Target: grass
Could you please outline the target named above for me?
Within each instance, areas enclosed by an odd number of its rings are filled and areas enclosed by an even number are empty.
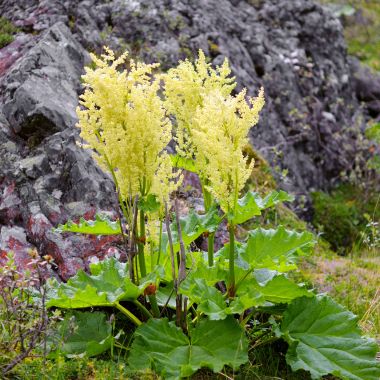
[[[349,25],[345,28],[345,35],[348,42],[349,49],[349,53],[356,56],[364,63],[371,67],[376,71],[380,71],[380,3],[376,0],[355,0],[353,3],[355,8],[359,9],[362,13],[363,18],[366,22],[362,24],[356,23]]]
[[[155,375],[147,372],[145,376],[140,374],[138,378],[133,376],[127,368],[126,362],[119,361],[115,361],[105,358],[102,359],[82,358],[65,359],[61,356],[55,360],[46,360],[45,362],[40,358],[36,358],[27,362],[22,363],[18,366],[16,371],[8,379],[33,380],[122,380],[127,379],[134,380],[148,380],[159,379]]]
[[[380,2],[377,0],[321,0],[322,3],[327,4],[338,4],[352,6],[356,11],[356,15],[352,16],[346,16],[344,32],[348,45],[348,50],[350,54],[355,56],[368,66],[377,71],[380,71]]]
[[[319,292],[327,292],[338,302],[345,306],[359,317],[361,327],[365,333],[380,340],[380,250],[369,252],[363,252],[361,256],[347,257],[329,256],[316,256],[303,263],[302,274],[304,280],[306,281]]]
[[[0,17],[0,49],[4,47],[12,42],[14,38],[13,35],[18,32],[18,28],[13,25],[10,21],[3,17]]]

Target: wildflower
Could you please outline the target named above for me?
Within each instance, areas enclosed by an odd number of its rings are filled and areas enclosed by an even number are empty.
[[[207,189],[220,204],[224,212],[230,212],[234,210],[240,193],[252,171],[254,161],[248,162],[248,158],[242,153],[248,142],[248,133],[251,127],[259,121],[259,113],[264,104],[264,93],[262,88],[257,98],[245,100],[246,93],[245,89],[236,96],[226,96],[217,89],[204,98],[203,106],[198,108],[194,115],[193,142],[196,147],[198,165],[202,177],[207,179]]]
[[[187,158],[193,159],[195,154],[194,147],[192,143],[192,133],[194,126],[194,118],[197,108],[203,105],[205,97],[213,91],[218,90],[224,96],[229,95],[236,86],[235,78],[230,76],[231,72],[227,59],[224,60],[223,64],[214,70],[210,64],[206,62],[206,58],[202,50],[199,50],[199,56],[194,65],[188,60],[180,62],[177,67],[172,69],[164,76],[165,84],[165,92],[166,100],[165,105],[169,113],[176,117],[177,127],[176,129],[177,153]]]
[[[251,173],[254,164],[253,160],[249,163],[248,158],[243,155],[244,146],[248,144],[248,133],[251,127],[258,123],[259,113],[264,104],[264,94],[262,89],[256,99],[249,98],[246,102],[246,89],[235,96],[230,95],[236,85],[235,78],[230,76],[231,72],[227,59],[221,66],[214,69],[206,61],[204,53],[200,50],[198,60],[193,64],[188,61],[181,62],[177,68],[171,69],[165,77],[165,94],[167,99],[165,104],[169,112],[175,116],[177,124],[176,133],[178,154],[186,158],[194,160],[196,170],[199,174],[204,187],[220,204],[224,211],[229,212],[234,209],[240,192],[244,186]]]
[[[171,138],[171,126],[165,112],[162,101],[157,93],[159,89],[159,80],[152,80],[152,71],[158,64],[135,63],[132,59],[128,62],[129,70],[119,71],[119,66],[126,64],[127,52],[115,60],[114,52],[105,48],[105,53],[99,58],[92,55],[96,69],[86,68],[86,73],[83,77],[86,89],[79,101],[83,107],[77,109],[79,120],[78,126],[81,130],[81,136],[95,153],[94,157],[103,169],[111,171],[123,199],[128,199],[137,195],[144,196],[148,194],[154,194],[163,202],[167,200],[171,191],[177,187],[178,175],[173,173],[171,162],[165,149]]]

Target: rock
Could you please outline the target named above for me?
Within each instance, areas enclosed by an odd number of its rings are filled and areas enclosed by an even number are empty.
[[[24,55],[16,60],[13,65],[1,79],[2,101],[0,116],[0,151],[2,159],[0,166],[0,223],[3,227],[1,238],[1,250],[3,257],[6,251],[13,250],[20,265],[26,265],[27,251],[33,248],[37,249],[41,256],[49,255],[53,257],[60,278],[66,279],[88,264],[88,258],[93,256],[104,257],[111,248],[117,249],[121,242],[118,236],[107,237],[61,236],[51,230],[59,223],[64,223],[69,219],[78,219],[80,215],[88,219],[94,218],[97,211],[114,210],[116,199],[114,188],[111,179],[97,167],[89,153],[77,146],[78,132],[74,127],[76,120],[77,93],[80,87],[80,76],[82,72],[86,53],[74,39],[69,29],[63,23],[57,23],[41,35]]]
[[[77,92],[80,84],[79,79],[85,61],[86,53],[73,37],[69,29],[63,23],[57,23],[43,35],[41,39],[8,71],[2,81],[2,90],[3,112],[14,132],[24,139],[32,139],[31,143],[36,144],[44,138],[56,132],[75,125],[76,121]]]
[[[240,89],[247,86],[250,95],[255,95],[260,85],[265,87],[267,102],[260,123],[251,133],[253,145],[275,166],[289,171],[286,179],[275,173],[282,186],[288,190],[307,195],[311,188],[326,188],[339,179],[340,173],[349,170],[357,152],[367,149],[358,144],[356,136],[365,128],[360,116],[359,105],[351,78],[350,63],[348,59],[340,21],[325,9],[310,0],[279,1],[273,0],[256,2],[217,0],[188,2],[176,0],[151,2],[146,0],[131,2],[115,0],[105,4],[88,1],[72,3],[70,10],[75,20],[73,31],[82,43],[89,48],[95,48],[100,52],[102,44],[107,43],[116,49],[120,49],[120,41],[125,41],[126,47],[146,61],[160,61],[164,69],[175,65],[178,60],[194,55],[200,47],[213,59],[213,63],[220,64],[225,56],[229,58]],[[96,30],[102,41],[94,37]],[[349,133],[344,132],[344,128],[350,129]]]
[[[252,143],[271,164],[281,187],[307,197],[311,189],[326,189],[338,181],[341,174],[364,162],[366,147],[361,136],[367,113],[377,114],[379,97],[378,82],[348,57],[340,23],[331,13],[311,0],[207,0],[138,0],[134,1],[112,0],[106,2],[99,0],[7,0],[0,3],[0,13],[22,29],[12,44],[0,50],[0,201],[1,255],[11,248],[9,236],[16,236],[20,244],[20,257],[24,257],[27,248],[36,248],[41,255],[53,255],[59,277],[66,279],[89,262],[110,254],[126,255],[119,237],[90,237],[68,234],[63,236],[52,232],[53,227],[70,219],[91,218],[98,212],[110,212],[115,219],[116,195],[111,179],[96,166],[90,154],[77,146],[78,132],[75,128],[80,78],[88,58],[86,50],[99,52],[105,43],[118,52],[126,49],[146,62],[160,61],[164,70],[176,64],[179,59],[192,58],[201,47],[216,65],[228,57],[240,88],[247,87],[249,95],[255,95],[261,86],[265,87],[266,105],[259,124],[250,134]],[[196,179],[189,176],[186,183],[197,189]],[[361,109],[359,101],[367,102],[368,111]],[[222,244],[224,233],[216,239]],[[355,157],[364,157],[360,163]]]
[[[358,99],[366,104],[367,109],[371,117],[375,118],[380,116],[380,75],[373,72],[370,68],[362,66],[359,61],[355,58],[351,58],[350,61],[354,87],[357,95]]]

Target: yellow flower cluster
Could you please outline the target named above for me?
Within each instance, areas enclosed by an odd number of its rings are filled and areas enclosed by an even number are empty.
[[[161,202],[168,200],[169,194],[179,186],[178,175],[173,173],[171,161],[165,149],[171,138],[171,125],[167,117],[163,102],[158,95],[159,81],[152,79],[152,71],[158,64],[149,65],[142,63],[136,63],[132,60],[128,61],[128,70],[119,71],[119,66],[126,65],[127,52],[116,60],[113,52],[105,48],[105,53],[99,58],[92,56],[96,69],[86,68],[86,73],[83,77],[86,90],[79,100],[82,107],[77,109],[79,120],[78,126],[81,131],[81,136],[92,150],[96,152],[94,156],[102,168],[111,171],[116,178],[121,194],[124,199],[138,195],[155,194]]]
[[[259,121],[259,114],[265,102],[263,89],[261,89],[257,98],[250,98],[246,101],[246,91],[244,90],[234,97],[230,94],[236,85],[234,77],[230,77],[231,70],[226,59],[222,66],[213,69],[206,61],[204,54],[200,50],[199,58],[194,65],[188,61],[181,62],[177,68],[171,69],[165,77],[165,94],[167,99],[165,105],[168,111],[176,117],[178,153],[184,157],[194,159],[196,169],[207,189],[220,204],[224,212],[230,212],[234,210],[239,194],[251,173],[254,162],[248,163],[248,158],[243,156],[243,149],[248,142],[248,131]]]
[[[171,160],[165,150],[171,138],[171,124],[166,112],[176,117],[176,136],[179,154],[184,157],[194,159],[196,168],[206,188],[220,204],[224,211],[229,212],[234,210],[239,194],[252,170],[253,162],[248,163],[248,158],[243,155],[243,149],[248,142],[247,136],[250,128],[258,122],[260,111],[264,104],[264,92],[260,90],[258,97],[246,99],[245,89],[236,96],[230,95],[236,85],[227,60],[214,70],[207,61],[202,51],[194,65],[188,61],[184,61],[164,75],[153,80],[152,71],[158,64],[150,65],[128,61],[128,70],[118,70],[121,65],[127,66],[127,53],[116,59],[112,51],[107,48],[101,58],[91,55],[96,69],[86,68],[86,73],[83,77],[86,89],[80,99],[81,107],[77,111],[79,119],[78,126],[81,130],[81,136],[95,153],[95,157],[102,168],[111,171],[114,176],[124,199],[138,195],[155,194],[161,202],[167,201],[170,193],[179,186],[180,178],[173,171]],[[165,101],[158,95],[161,78],[165,83]]]
[[[206,96],[216,90],[220,91],[223,96],[229,95],[236,86],[235,77],[230,77],[231,72],[227,58],[222,65],[213,69],[210,63],[207,63],[206,58],[202,50],[199,50],[199,56],[194,65],[188,60],[180,62],[176,68],[170,69],[164,77],[165,85],[165,93],[166,99],[165,106],[170,114],[175,115],[177,124],[176,132],[177,148],[177,153],[184,157],[192,159],[195,153],[192,141],[193,120],[197,108],[202,105]]]
[[[217,90],[211,93],[204,99],[202,107],[198,107],[194,117],[193,142],[196,148],[198,166],[201,166],[201,175],[207,179],[207,189],[220,204],[222,209],[226,212],[233,212],[235,208],[238,197],[253,169],[254,161],[248,162],[248,157],[243,156],[243,149],[248,143],[248,133],[251,127],[259,121],[259,113],[264,105],[264,92],[262,88],[257,98],[249,98],[249,104],[245,101],[246,91],[244,90],[236,96],[225,96]]]

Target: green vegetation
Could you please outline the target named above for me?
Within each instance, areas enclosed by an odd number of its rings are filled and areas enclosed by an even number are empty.
[[[372,226],[380,220],[380,207],[378,194],[373,191],[369,191],[367,195],[361,188],[353,185],[345,184],[338,187],[329,194],[321,192],[316,192],[312,194],[314,211],[313,224],[319,231],[323,233],[323,238],[329,242],[334,250],[342,254],[345,254],[362,249],[366,242],[376,239]]]
[[[378,0],[322,0],[323,3],[333,5],[337,15],[342,15],[345,21],[344,26],[345,36],[348,43],[349,53],[359,58],[364,63],[375,70],[380,71],[380,4]]]
[[[380,57],[379,53],[380,49],[380,3],[376,0],[357,0],[353,2],[354,7],[360,11],[364,20],[364,23],[349,23],[345,29],[345,33],[349,46],[349,53],[355,55],[364,63],[371,67],[375,70],[380,71]]]
[[[257,378],[277,375],[292,379],[318,379],[329,374],[350,380],[377,380],[380,374],[380,365],[375,359],[378,346],[372,339],[362,336],[357,319],[351,312],[325,294],[318,294],[296,280],[307,276],[299,272],[300,260],[311,255],[317,239],[283,204],[294,200],[290,194],[275,189],[264,161],[247,148],[249,127],[257,123],[264,101],[263,89],[256,98],[246,98],[245,91],[232,96],[235,85],[227,60],[214,70],[201,52],[194,64],[186,60],[164,75],[154,76],[151,71],[158,65],[137,64],[130,60],[127,71],[118,70],[126,62],[126,54],[117,59],[111,50],[99,58],[93,56],[95,67],[87,67],[84,82],[86,86],[78,112],[81,135],[93,151],[100,166],[111,174],[119,197],[120,218],[113,222],[105,216],[98,216],[92,221],[69,222],[58,226],[55,232],[101,235],[121,235],[128,256],[127,263],[113,257],[91,264],[89,272],[81,270],[64,284],[50,278],[46,283],[39,274],[36,285],[26,281],[21,295],[18,284],[25,281],[15,268],[11,257],[0,280],[0,305],[2,325],[7,326],[0,343],[12,355],[3,358],[0,367],[3,376],[19,376],[57,378],[160,378],[170,380],[185,378]],[[199,177],[202,188],[204,210],[179,210],[177,191],[181,185],[183,169],[192,172]],[[229,237],[221,249],[215,251],[215,235],[223,229]],[[248,188],[255,184],[252,177],[254,158],[264,174],[256,179],[258,192]],[[170,155],[165,149],[173,137],[177,145],[177,155]],[[364,312],[362,321],[371,322],[376,303]],[[51,265],[49,257],[42,261],[37,256],[34,269]],[[207,252],[202,251],[198,241],[207,240]],[[282,223],[298,227],[300,231],[289,230]],[[274,356],[262,365],[263,354]],[[19,308],[20,300],[27,306]],[[92,364],[84,369],[83,362]],[[25,316],[25,309],[33,311]],[[322,243],[318,249],[327,249]]]
[[[17,28],[9,21],[3,17],[0,17],[0,49],[4,47],[12,42],[14,38],[13,35],[18,32],[18,28]]]
[[[304,261],[302,272],[302,279],[322,292],[327,292],[335,299],[358,315],[360,319],[360,324],[364,331],[371,336],[380,339],[380,279],[378,274],[380,273],[380,262],[379,249],[375,252],[362,252],[361,256],[352,258],[338,257],[315,256],[310,259]]]

